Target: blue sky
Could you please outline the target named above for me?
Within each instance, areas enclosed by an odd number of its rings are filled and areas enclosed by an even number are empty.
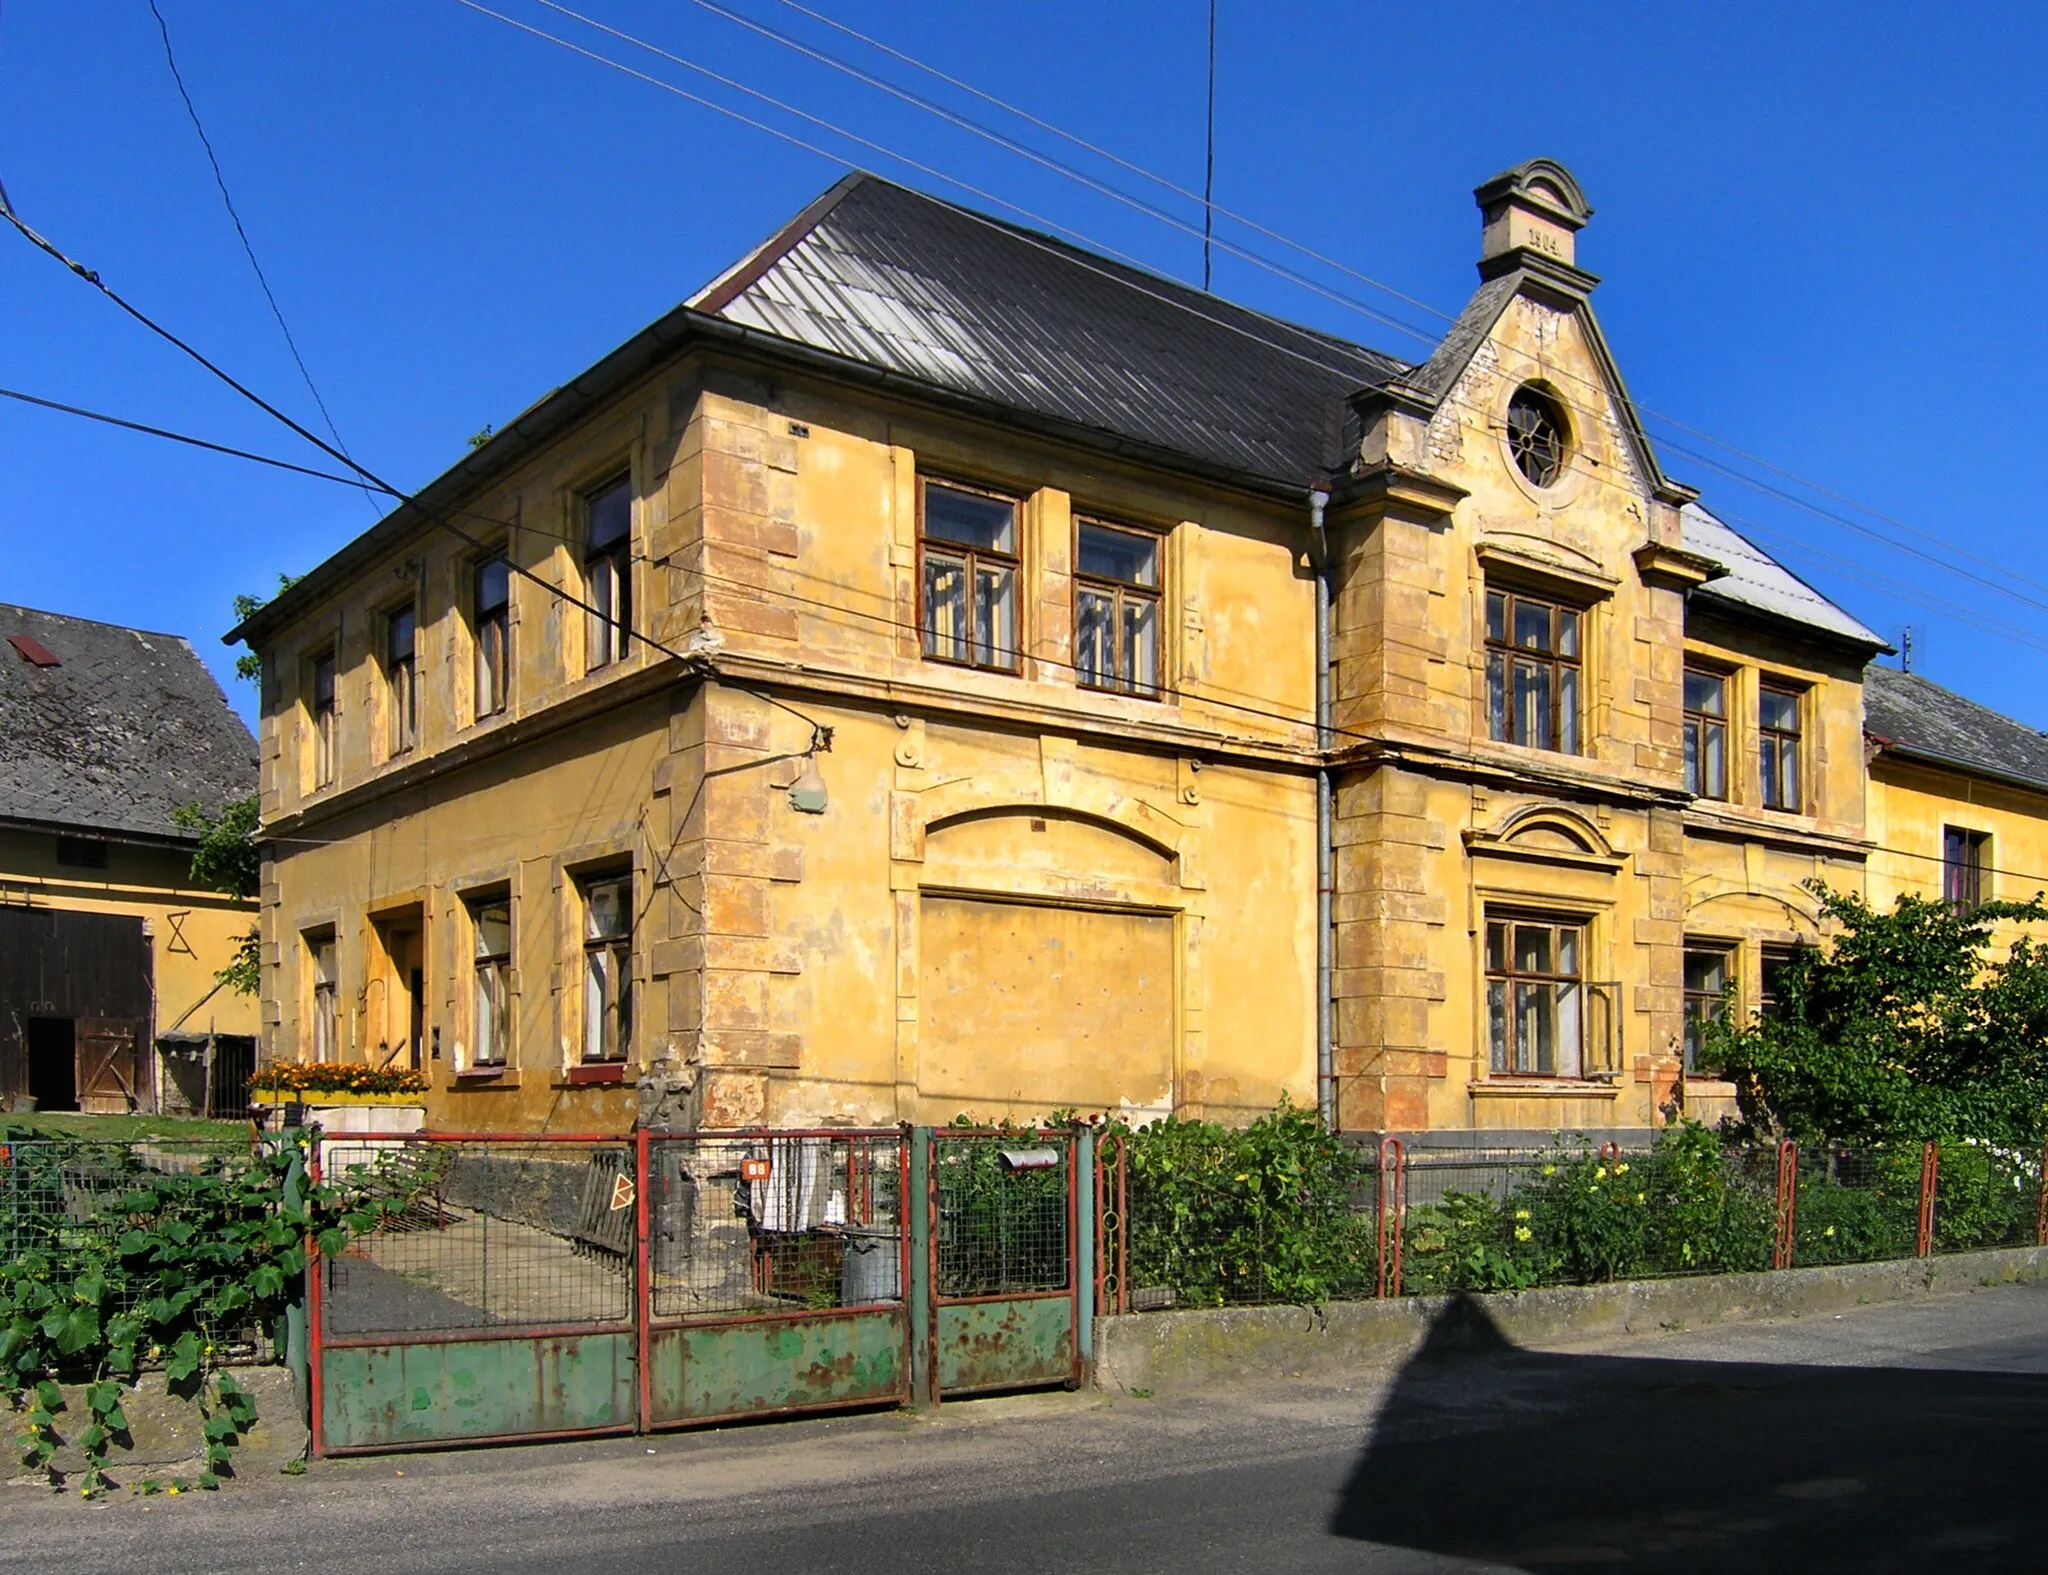
[[[1216,200],[1438,309],[1454,313],[1475,284],[1473,184],[1536,153],[1567,162],[1597,207],[1579,261],[1604,278],[1595,305],[1673,475],[1883,634],[1913,626],[1917,671],[2047,728],[2048,569],[2037,480],[2047,321],[2036,290],[2048,227],[2042,158],[2048,7],[1859,5],[1290,5],[1220,0]],[[485,423],[500,423],[685,297],[838,177],[837,165],[446,1],[158,0],[253,243],[343,437],[359,458],[405,487],[431,479]],[[0,20],[0,178],[25,219],[310,425],[318,418],[238,244],[166,68],[147,0],[4,0]],[[248,712],[219,637],[231,596],[312,566],[375,518],[362,494],[0,402],[0,599],[189,635]],[[1188,187],[1201,184],[1207,5],[820,0],[820,9]],[[585,0],[576,7],[1173,274],[1199,279],[1200,243],[750,34],[688,0]],[[293,458],[322,461],[11,235],[0,235],[0,385]],[[1218,292],[1413,357],[1415,338],[1219,253]],[[998,115],[770,0],[725,2],[989,119]],[[745,99],[526,0],[492,6],[726,103]],[[750,110],[907,184],[987,204],[754,104]],[[1354,279],[1319,270],[1327,285],[1418,327],[1438,320]],[[1799,495],[1806,508],[1722,476],[1707,459]],[[1840,496],[1773,475],[1694,434],[1705,434]],[[1139,189],[1137,178],[1089,160],[1103,179]],[[1005,128],[1084,161],[1018,122]]]

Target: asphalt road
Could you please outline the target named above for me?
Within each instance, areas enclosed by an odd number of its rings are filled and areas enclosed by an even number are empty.
[[[217,1495],[83,1505],[28,1488],[0,1489],[0,1572],[502,1572],[506,1575],[929,1571],[1418,1571],[1423,1570],[1888,1571],[2048,1569],[2048,1287],[2006,1287],[1810,1320],[1626,1340],[1597,1349],[1512,1350],[1469,1320],[1444,1328],[1415,1362],[1346,1391],[1304,1386],[1172,1400],[1058,1394],[948,1405],[933,1419],[875,1415],[639,1440],[320,1463],[304,1477],[240,1483]]]

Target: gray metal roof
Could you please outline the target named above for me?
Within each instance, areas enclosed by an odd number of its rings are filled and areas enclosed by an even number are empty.
[[[182,636],[154,633],[0,603],[0,818],[155,839],[185,839],[170,819],[174,809],[196,800],[214,814],[225,801],[249,796],[257,789],[257,750],[251,734],[187,641]],[[56,665],[37,665],[8,641],[24,635],[56,658]]]
[[[2048,737],[2023,723],[1992,710],[1916,675],[1873,664],[1864,675],[1865,731],[1872,739],[1905,753],[1966,770],[2010,779],[2048,790]]]
[[[1404,363],[1371,349],[1236,306],[1203,292],[868,176],[850,175],[790,226],[693,300],[698,309],[792,340],[944,387],[1273,480],[1311,486],[1339,462],[1347,395],[1405,370]]]
[[[1681,545],[1720,563],[1728,573],[1692,593],[1695,600],[1725,602],[1822,631],[1881,652],[1892,649],[1885,640],[1698,504],[1687,504],[1681,511]]]

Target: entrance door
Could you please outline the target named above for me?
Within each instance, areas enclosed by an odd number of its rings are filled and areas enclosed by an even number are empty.
[[[78,1108],[88,1114],[122,1114],[137,1108],[136,1089],[135,1024],[117,1019],[82,1018],[77,1021],[77,1080]]]
[[[74,1111],[78,1109],[76,1073],[76,1045],[73,1020],[66,1018],[30,1018],[27,1023],[28,1091],[41,1111]]]
[[[374,928],[381,957],[375,958],[368,992],[370,1063],[424,1071],[427,1059],[425,1043],[424,914],[416,906],[379,919]]]

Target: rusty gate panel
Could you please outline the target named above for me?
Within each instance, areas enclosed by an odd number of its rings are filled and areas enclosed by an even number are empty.
[[[931,1135],[929,1260],[932,1297],[930,1367],[933,1396],[1077,1382],[1082,1376],[1077,1139],[1072,1131],[971,1130],[949,1127]]]
[[[837,1130],[651,1135],[646,1139],[643,1426],[661,1428],[746,1416],[908,1400],[908,1323],[904,1293],[906,1148],[901,1131],[853,1132]]]
[[[946,1395],[1072,1382],[1076,1374],[1076,1332],[1073,1299],[1066,1294],[1030,1299],[940,1304],[935,1321],[937,1390]]]
[[[434,1445],[632,1431],[635,1418],[635,1350],[631,1332],[525,1338],[440,1341],[405,1345],[352,1345],[323,1352],[320,1421],[323,1453],[332,1454]]]
[[[663,1427],[766,1414],[899,1401],[907,1397],[905,1323],[899,1310],[674,1327],[649,1332],[649,1427]]]

